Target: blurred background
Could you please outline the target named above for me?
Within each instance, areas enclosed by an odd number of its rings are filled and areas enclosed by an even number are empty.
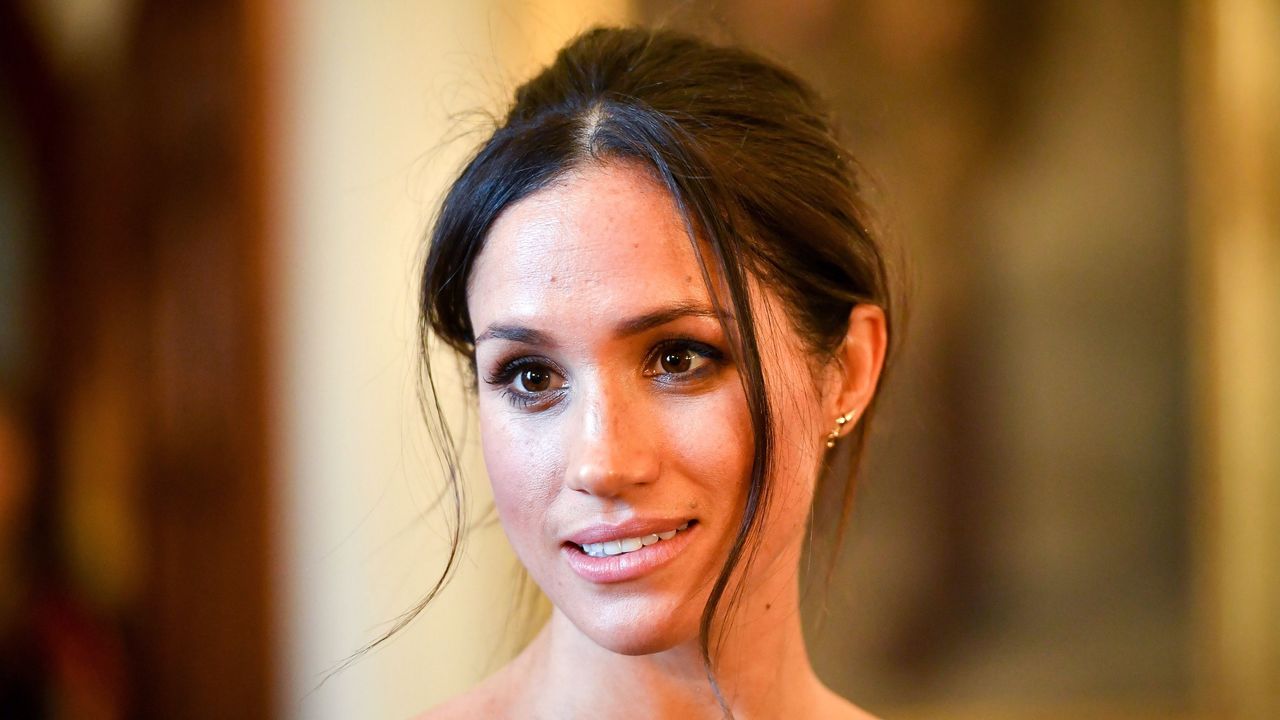
[[[464,394],[448,381],[445,401],[464,436],[474,530],[454,581],[430,610],[389,643],[330,675],[425,593],[443,565],[448,526],[433,506],[441,476],[415,398],[415,277],[423,232],[446,183],[515,87],[572,35],[596,23],[659,23],[750,46],[795,68],[831,98],[851,147],[876,181],[872,196],[910,288],[911,323],[873,440],[849,536],[829,581],[818,570],[806,585],[806,620],[816,669],[832,687],[886,718],[1280,718],[1280,1],[1239,0],[1016,3],[997,0],[376,1],[13,0],[0,4],[0,718],[408,717],[471,685],[509,657],[531,630],[515,561],[491,515]]]

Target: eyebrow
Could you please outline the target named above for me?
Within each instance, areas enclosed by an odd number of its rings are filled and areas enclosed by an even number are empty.
[[[633,336],[685,317],[700,317],[721,318],[727,321],[732,317],[727,311],[718,312],[713,308],[699,302],[680,302],[656,309],[618,322],[614,327],[614,335],[620,338]],[[518,325],[496,323],[491,325],[475,338],[473,345],[479,345],[482,341],[490,339],[503,339],[524,344],[554,347],[556,343],[550,335],[540,330]]]

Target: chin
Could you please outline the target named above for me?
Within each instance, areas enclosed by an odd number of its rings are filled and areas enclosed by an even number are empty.
[[[621,655],[636,656],[663,652],[698,639],[700,614],[650,607],[635,607],[633,602],[621,603],[603,613],[581,608],[575,613],[565,613],[572,623],[585,635],[602,648]]]
[[[665,632],[655,628],[631,627],[624,628],[610,627],[584,629],[584,633],[598,645],[605,649],[620,655],[637,656],[653,654],[663,652],[696,638],[696,631],[691,635],[682,633],[678,634]]]

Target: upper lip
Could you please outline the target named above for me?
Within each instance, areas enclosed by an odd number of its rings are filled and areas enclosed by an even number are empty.
[[[692,520],[685,518],[636,518],[617,524],[595,524],[579,529],[567,537],[565,541],[581,545],[639,537],[675,530],[681,525]]]

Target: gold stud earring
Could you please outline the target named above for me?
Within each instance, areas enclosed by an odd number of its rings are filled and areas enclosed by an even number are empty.
[[[826,448],[833,448],[836,442],[840,437],[841,431],[844,425],[851,421],[859,410],[856,408],[844,415],[837,417],[835,427],[826,438]]]

